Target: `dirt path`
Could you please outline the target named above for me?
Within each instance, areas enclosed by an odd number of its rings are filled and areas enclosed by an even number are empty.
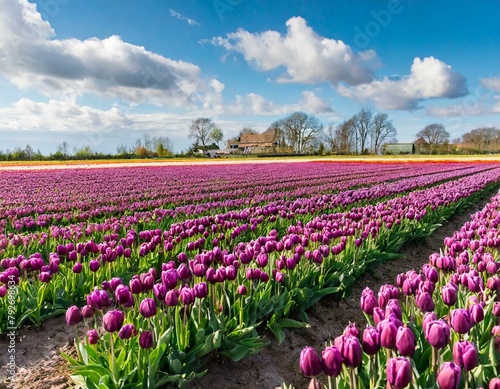
[[[364,328],[364,318],[359,307],[359,300],[363,287],[368,286],[376,292],[382,284],[395,282],[396,275],[411,269],[420,269],[431,253],[438,251],[442,247],[444,238],[451,235],[469,220],[470,215],[483,207],[488,201],[484,200],[457,216],[436,231],[432,237],[419,242],[406,245],[401,251],[407,258],[384,263],[372,269],[357,282],[350,297],[338,303],[329,298],[323,299],[308,312],[312,328],[288,331],[286,339],[281,345],[277,344],[270,332],[264,334],[271,342],[261,353],[237,363],[215,356],[207,365],[208,373],[201,379],[187,386],[194,389],[222,388],[226,389],[251,388],[274,388],[282,382],[292,383],[299,388],[307,388],[308,380],[301,376],[298,365],[299,355],[303,347],[310,345],[320,349],[324,347],[325,342],[341,334],[344,328],[351,322],[358,324],[358,328]],[[0,360],[2,367],[0,371],[0,389],[9,388],[23,388],[30,389],[55,388],[59,389],[73,387],[65,361],[59,356],[59,350],[66,352],[75,352],[72,343],[74,334],[72,329],[66,325],[64,317],[44,321],[41,329],[26,327],[20,330],[16,343],[16,363],[18,368],[14,382],[5,384],[8,342],[6,337],[0,338]]]

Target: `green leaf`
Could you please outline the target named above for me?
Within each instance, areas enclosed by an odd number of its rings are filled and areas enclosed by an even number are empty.
[[[285,338],[285,334],[282,329],[282,327],[278,324],[268,324],[269,329],[270,328],[274,335],[279,345],[280,344],[281,344]]]
[[[281,318],[278,323],[281,327],[286,328],[308,328],[311,326],[307,323],[298,321],[293,319],[287,318]]]

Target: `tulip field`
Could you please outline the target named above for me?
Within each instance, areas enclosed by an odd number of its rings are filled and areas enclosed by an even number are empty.
[[[483,198],[495,195],[500,187],[500,164],[466,162],[372,163],[311,162],[174,166],[107,167],[0,171],[0,333],[5,334],[26,325],[41,326],[48,318],[62,316],[74,330],[74,354],[63,354],[76,385],[88,388],[143,388],[188,387],[194,380],[203,381],[207,363],[216,355],[237,361],[258,353],[268,342],[262,332],[267,328],[279,342],[284,342],[288,328],[307,328],[307,310],[324,297],[345,299],[357,279],[376,263],[399,259],[398,252],[405,243],[431,235],[440,224]],[[498,224],[500,220],[500,196],[496,196],[454,235],[446,239],[443,246],[421,270],[410,270],[376,292],[366,288],[360,303],[369,327],[352,324],[321,351],[305,345],[296,365],[315,387],[362,388],[500,388],[500,272]]]

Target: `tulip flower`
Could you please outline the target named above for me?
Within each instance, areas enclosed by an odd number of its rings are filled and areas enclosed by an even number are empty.
[[[91,260],[89,264],[89,267],[92,272],[97,272],[100,267],[100,262],[97,260]]]
[[[247,290],[246,286],[244,285],[240,285],[237,290],[237,293],[241,295],[246,295],[248,293]]]
[[[66,312],[66,321],[67,325],[72,326],[73,326],[81,322],[83,319],[82,313],[78,307],[74,305],[74,306],[69,307]]]
[[[139,344],[141,348],[145,349],[149,349],[153,347],[153,333],[150,331],[143,331],[140,336],[139,340]]]
[[[125,324],[120,330],[118,336],[123,340],[128,339],[136,335],[137,333],[137,331],[134,325],[135,324]]]
[[[82,317],[86,319],[92,318],[94,315],[94,310],[91,305],[86,305],[81,308]]]
[[[493,313],[496,317],[500,317],[500,301],[495,301],[493,307]]]
[[[430,312],[434,310],[434,302],[433,302],[431,294],[427,292],[422,292],[417,294],[415,302],[416,302],[416,306],[423,312]]]
[[[457,302],[458,296],[458,286],[452,282],[448,283],[442,287],[441,292],[441,296],[443,301],[447,306],[451,306],[455,304]]]
[[[343,363],[348,367],[352,367],[353,368],[358,366],[361,364],[362,356],[362,348],[360,343],[357,337],[352,336],[348,335],[342,335],[334,339],[334,344],[336,348],[340,351],[343,359]]]
[[[432,321],[428,322],[425,331],[425,337],[429,344],[435,348],[440,349],[445,347],[449,343],[450,339],[450,328],[448,324],[444,320],[440,319],[441,320]]]
[[[176,291],[174,290],[169,290],[166,295],[165,300],[166,305],[170,307],[176,306],[178,303],[178,295]]]
[[[451,326],[457,333],[461,334],[465,334],[469,331],[473,324],[468,310],[464,309],[455,309],[451,311],[450,322]]]
[[[363,293],[361,297],[360,306],[360,307],[363,311],[364,312],[369,315],[372,315],[373,313],[374,308],[378,306],[378,302],[376,297],[372,294],[367,293],[365,294]]]
[[[99,337],[99,335],[96,329],[92,329],[87,332],[87,337],[89,344],[90,344],[94,345],[98,343]]]
[[[459,366],[452,362],[444,362],[437,376],[437,382],[440,389],[458,389],[460,384],[461,374],[461,370]]]
[[[480,303],[476,303],[470,307],[470,316],[473,324],[477,324],[484,320],[484,310],[481,304]]]
[[[82,272],[83,267],[81,262],[76,262],[78,263],[75,263],[72,269],[72,271],[76,274],[78,274]]]
[[[416,345],[415,336],[413,332],[409,327],[405,327],[401,326],[398,330],[396,338],[396,347],[400,354],[405,357],[413,355],[415,351]]]
[[[500,389],[500,378],[494,378],[490,380],[489,384],[488,389]]]
[[[390,358],[387,362],[386,371],[387,381],[393,388],[398,389],[402,389],[409,385],[412,379],[412,374],[410,361],[406,358],[399,357],[397,358]]]
[[[340,352],[337,348],[333,346],[328,346],[330,347],[326,347],[322,354],[321,364],[323,372],[328,376],[335,377],[339,375],[342,369],[342,357]]]
[[[156,315],[157,309],[157,307],[154,299],[150,298],[146,298],[141,301],[140,306],[140,313],[143,317],[148,318],[152,317]]]
[[[104,329],[108,332],[112,333],[118,331],[119,331],[123,324],[124,319],[124,315],[122,311],[118,310],[114,310],[108,311],[103,317],[103,323]]]
[[[466,371],[469,371],[477,367],[479,362],[478,357],[478,353],[474,344],[468,341],[459,341],[454,344],[453,351],[453,359],[455,363]]]
[[[396,340],[398,329],[396,324],[393,320],[385,319],[377,325],[377,329],[379,330],[380,334],[380,338],[381,346],[388,349],[393,349],[396,345]]]
[[[301,352],[299,362],[301,370],[304,375],[309,377],[313,377],[319,375],[322,371],[321,361],[318,355],[316,350],[310,346],[306,346]]]
[[[380,341],[380,332],[376,328],[372,326],[368,326],[363,332],[362,347],[364,352],[368,355],[375,355],[379,351],[381,346]]]

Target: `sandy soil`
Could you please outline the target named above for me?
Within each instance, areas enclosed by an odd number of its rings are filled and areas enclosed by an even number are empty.
[[[375,292],[383,283],[394,283],[397,274],[412,269],[420,269],[427,260],[430,254],[442,247],[444,238],[451,235],[469,219],[469,215],[482,208],[488,200],[484,200],[468,210],[465,214],[456,216],[436,231],[432,237],[406,246],[402,249],[405,259],[384,263],[372,269],[357,282],[350,297],[340,302],[326,297],[309,311],[311,328],[287,331],[287,338],[279,346],[269,331],[262,334],[271,342],[260,354],[236,363],[216,355],[207,363],[208,373],[202,378],[188,386],[194,389],[219,388],[231,389],[246,388],[274,388],[282,382],[292,383],[298,388],[307,388],[308,380],[303,377],[298,366],[299,354],[303,347],[310,345],[320,349],[324,347],[325,342],[341,334],[348,322],[354,322],[362,329],[365,324],[359,305],[359,299],[363,288],[369,285]],[[72,329],[66,325],[64,317],[44,321],[42,328],[25,327],[19,331],[16,343],[16,361],[18,370],[13,383],[5,383],[8,341],[6,337],[0,338],[0,359],[2,367],[0,371],[0,388],[24,388],[29,389],[56,388],[60,389],[74,387],[69,377],[69,371],[65,362],[59,355],[59,351],[74,353],[72,342],[74,334]]]

